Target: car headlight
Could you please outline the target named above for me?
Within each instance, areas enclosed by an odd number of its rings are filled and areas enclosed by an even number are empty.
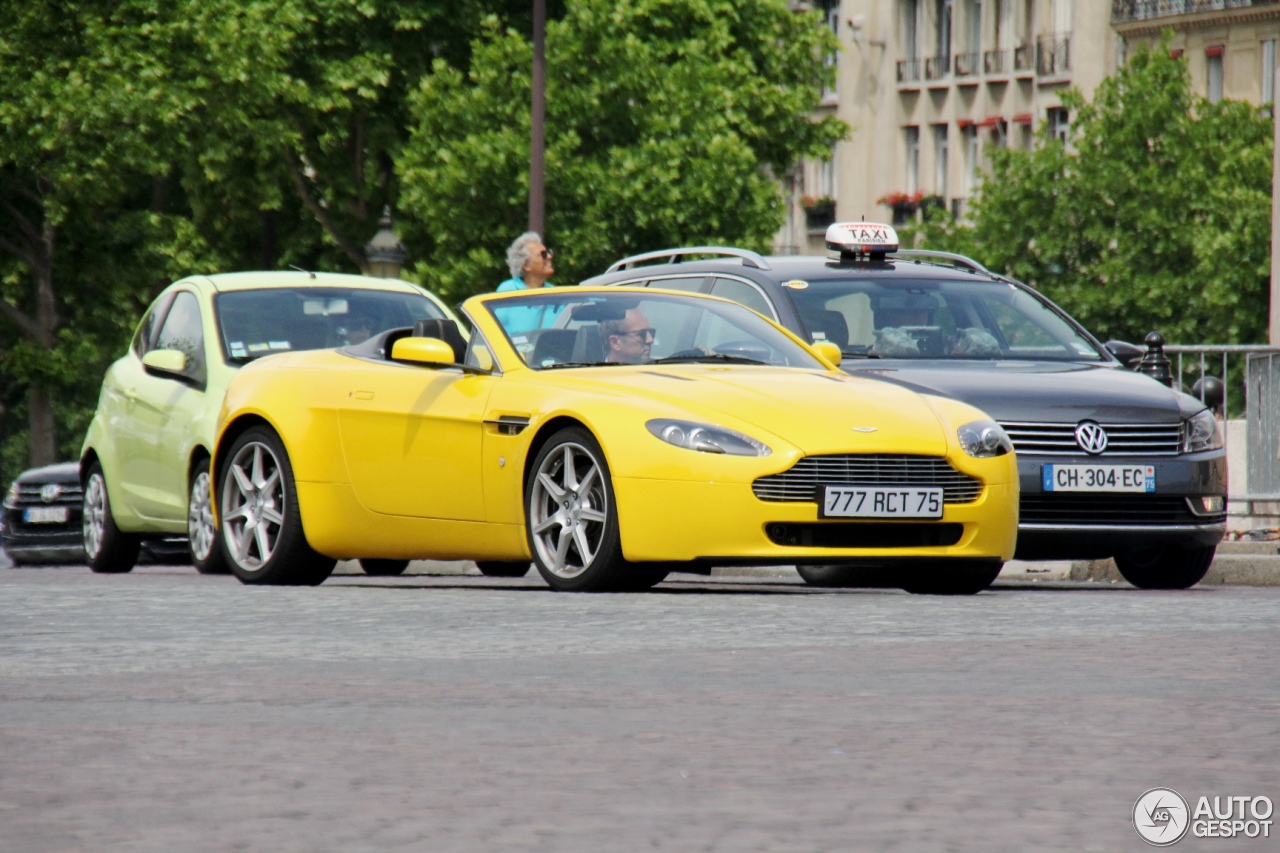
[[[670,444],[687,449],[711,453],[745,456],[769,456],[772,451],[768,446],[744,434],[718,426],[674,419],[656,419],[647,422],[646,427],[654,435]]]
[[[989,420],[980,420],[963,425],[957,431],[957,436],[962,449],[967,455],[977,458],[995,457],[1007,454],[1013,451],[1013,445],[1007,434],[999,424]]]
[[[1188,419],[1183,426],[1182,453],[1188,453],[1220,449],[1224,446],[1222,435],[1216,419],[1211,410],[1206,409]]]
[[[4,507],[12,507],[16,505],[20,491],[19,484],[15,481],[10,487],[3,502]]]

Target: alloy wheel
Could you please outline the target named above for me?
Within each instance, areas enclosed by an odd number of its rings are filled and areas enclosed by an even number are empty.
[[[188,519],[188,528],[190,548],[194,557],[198,562],[207,560],[214,548],[216,531],[213,516],[210,483],[210,477],[207,471],[201,471],[194,480],[189,500]]]
[[[257,441],[245,444],[230,462],[222,497],[224,534],[230,554],[241,568],[251,571],[259,569],[270,560],[276,549],[284,522],[285,504],[285,488],[278,460],[270,448]]]
[[[105,482],[100,474],[92,474],[89,479],[83,502],[82,521],[85,552],[91,559],[101,551],[104,534],[106,503]]]
[[[529,521],[534,544],[543,563],[554,576],[566,579],[577,577],[590,567],[600,547],[608,517],[608,502],[599,463],[588,449],[578,443],[568,442],[547,455],[539,467],[533,487]]]

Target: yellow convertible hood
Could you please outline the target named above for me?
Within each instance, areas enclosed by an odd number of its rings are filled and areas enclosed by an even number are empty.
[[[855,377],[783,368],[730,365],[689,364],[666,366],[592,368],[540,374],[564,388],[578,386],[593,393],[641,396],[679,408],[692,418],[731,427],[737,424],[750,425],[784,439],[808,455],[849,451],[945,455],[948,443],[938,415],[919,394],[888,383]]]

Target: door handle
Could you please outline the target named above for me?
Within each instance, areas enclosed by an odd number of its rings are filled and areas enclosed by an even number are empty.
[[[123,389],[123,394],[130,402],[137,402],[139,398],[136,388],[130,388]]]

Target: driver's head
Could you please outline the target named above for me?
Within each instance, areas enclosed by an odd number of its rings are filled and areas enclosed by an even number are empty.
[[[368,316],[357,314],[350,317],[346,324],[346,340],[349,345],[359,344],[371,337],[373,325]]]
[[[628,309],[623,320],[609,321],[602,324],[602,337],[607,361],[628,364],[638,364],[648,362],[656,332],[650,325],[646,315],[638,308]]]

